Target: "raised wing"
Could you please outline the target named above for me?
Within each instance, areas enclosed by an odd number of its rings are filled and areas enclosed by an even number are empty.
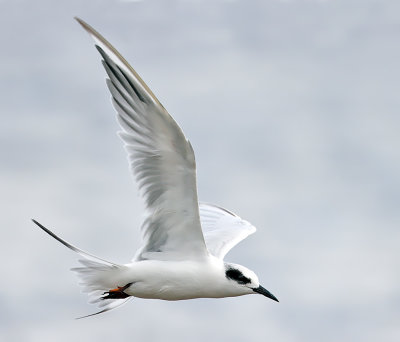
[[[256,231],[255,227],[235,214],[223,208],[210,204],[200,203],[200,218],[204,236],[209,253],[222,260],[227,253],[237,244],[248,236]]]
[[[119,134],[125,144],[131,169],[135,177],[146,204],[146,217],[142,227],[144,246],[136,253],[135,260],[151,259],[172,260],[203,258],[208,254],[201,229],[198,206],[196,179],[196,167],[193,149],[178,125],[135,71],[110,43],[91,27],[80,19],[76,19],[95,41],[96,46],[103,59],[103,65],[108,75],[107,84],[112,96],[112,101],[117,113],[117,118],[122,130]]]

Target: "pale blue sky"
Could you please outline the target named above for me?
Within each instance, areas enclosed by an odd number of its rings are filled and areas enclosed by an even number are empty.
[[[400,341],[400,209],[400,88],[399,1],[316,0],[290,1],[92,1],[0,1],[0,108],[0,181],[2,284],[0,295],[0,340],[9,341],[158,341],[242,341],[309,342]],[[77,322],[73,318],[93,312],[69,268],[76,265],[75,255],[39,231],[29,220],[35,218],[72,243],[98,256],[118,262],[128,262],[140,244],[141,203],[128,169],[125,153],[116,133],[117,127],[99,57],[89,37],[72,18],[76,15],[85,20],[112,42],[135,68],[182,127],[197,153],[199,199],[227,207],[254,224],[259,231],[232,250],[225,259],[253,268],[264,285],[281,300],[279,304],[257,295],[218,300],[201,299],[183,302],[167,302],[135,299],[124,307],[104,315]]]

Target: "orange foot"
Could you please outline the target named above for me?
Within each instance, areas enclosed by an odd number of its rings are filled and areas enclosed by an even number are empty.
[[[100,298],[102,299],[123,299],[128,297],[131,295],[126,294],[124,291],[132,285],[132,283],[129,283],[122,287],[117,286],[119,287],[112,289],[103,293],[104,296]]]

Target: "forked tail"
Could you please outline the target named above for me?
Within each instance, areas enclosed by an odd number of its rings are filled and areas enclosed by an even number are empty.
[[[32,219],[33,222],[49,235],[67,247],[80,255],[84,258],[79,260],[82,266],[70,269],[76,273],[80,281],[79,285],[83,287],[82,292],[88,293],[89,299],[89,303],[93,304],[97,304],[101,311],[85,316],[78,318],[83,318],[99,314],[113,309],[125,303],[132,298],[124,292],[132,283],[126,283],[123,276],[127,267],[104,260],[86,252],[70,244],[56,235],[37,221]]]

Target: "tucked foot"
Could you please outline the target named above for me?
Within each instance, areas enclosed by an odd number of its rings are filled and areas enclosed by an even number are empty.
[[[105,292],[103,294],[104,296],[100,298],[104,300],[107,299],[123,299],[128,297],[131,295],[126,294],[124,291],[132,285],[132,283],[129,283],[122,287],[117,286],[119,287],[116,288]]]

